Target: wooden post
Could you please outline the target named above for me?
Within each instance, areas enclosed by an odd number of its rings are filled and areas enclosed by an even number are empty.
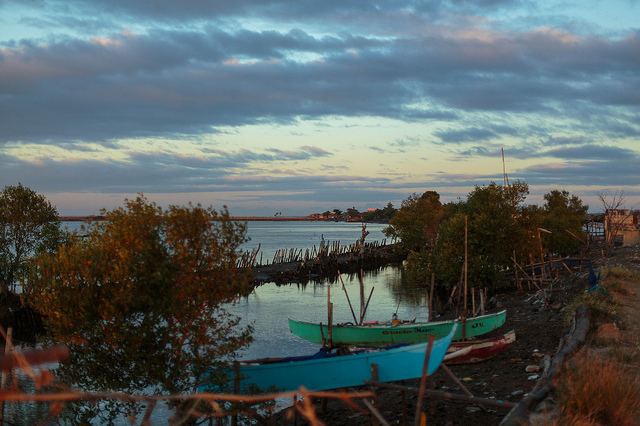
[[[537,233],[539,245],[540,254],[541,258],[541,279],[545,279],[546,278],[545,265],[544,253],[542,243],[541,237],[540,228],[537,228]]]
[[[464,247],[464,301],[463,314],[466,319],[467,313],[467,302],[468,280],[468,218],[465,214],[465,224]]]
[[[472,305],[472,316],[475,317],[476,315],[476,310],[475,291],[475,287],[471,287]]]
[[[372,363],[370,368],[371,372],[371,381],[374,383],[378,383],[379,381],[378,365],[376,363]],[[370,401],[370,402],[373,407],[377,407],[378,403],[375,397]],[[378,422],[374,421],[374,416],[371,417],[371,422],[372,424],[376,424]]]
[[[516,258],[516,252],[517,251],[513,250],[513,254],[514,270],[516,286],[517,286],[518,290],[522,290],[521,281],[520,283],[519,275]]]
[[[485,291],[482,289],[481,288],[479,292],[480,300],[480,315],[485,315]]]
[[[435,281],[435,275],[433,272],[431,275],[431,283],[429,295],[428,308],[428,316],[427,321],[429,322],[432,320],[433,316],[432,312],[433,306],[433,297]]]
[[[356,317],[351,303],[350,298],[343,281],[339,269],[338,272],[338,276],[342,285],[342,288],[346,296],[351,313],[354,320],[354,325],[358,325],[358,321]]]
[[[234,361],[233,365],[234,371],[234,392],[236,395],[240,393],[240,367],[238,361]],[[234,404],[234,413],[232,417],[232,426],[238,426],[238,421],[237,406],[238,405]]]
[[[363,322],[365,317],[372,294],[375,288],[374,286],[371,290],[363,311],[362,316],[360,320],[360,324],[361,326]]]
[[[333,318],[333,303],[329,303],[329,315],[328,336],[328,344],[330,349],[333,348],[332,336]]]
[[[428,369],[429,361],[435,338],[433,335],[429,335],[429,338],[424,360],[422,372],[416,405],[416,409],[415,413],[414,422],[416,426],[420,425],[422,409],[422,402],[424,398],[425,392],[426,383],[428,378],[429,373]]]
[[[360,290],[360,322],[362,321],[364,309],[364,285],[362,277],[362,271],[361,269],[358,275],[359,284]]]

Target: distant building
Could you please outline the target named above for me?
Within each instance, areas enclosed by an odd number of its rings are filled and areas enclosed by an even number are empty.
[[[612,242],[617,246],[628,246],[640,244],[640,211],[633,211],[626,209],[610,209],[605,212],[604,225],[606,236],[606,240]]]

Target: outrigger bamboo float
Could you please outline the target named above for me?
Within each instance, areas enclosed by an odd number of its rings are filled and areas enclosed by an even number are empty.
[[[425,342],[430,334],[439,339],[448,335],[459,320],[449,320],[445,321],[420,323],[405,323],[394,325],[389,323],[356,325],[350,324],[339,324],[331,326],[331,344],[335,346],[343,345],[367,347],[385,346],[392,344],[409,344]],[[490,332],[502,326],[506,320],[506,310],[498,312],[466,319],[456,330],[452,340],[476,337]],[[323,344],[329,335],[329,327],[326,325],[289,319],[288,322],[290,331],[295,335],[316,344]]]
[[[316,391],[366,385],[371,379],[374,363],[377,370],[377,381],[383,383],[422,377],[426,353],[428,349],[428,342],[385,350],[372,350],[346,355],[332,355],[318,358],[314,356],[303,359],[298,358],[277,362],[269,361],[265,363],[249,364],[240,365],[237,374],[239,380],[238,389],[241,393],[253,393],[257,391],[290,391],[298,389],[302,386],[310,390]],[[438,369],[459,326],[455,323],[449,330],[449,334],[434,341],[431,351],[428,355],[428,375],[432,374]]]

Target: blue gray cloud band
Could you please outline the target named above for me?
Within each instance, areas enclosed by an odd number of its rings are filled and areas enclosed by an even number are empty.
[[[627,116],[614,123],[637,131],[640,95],[640,31],[630,30],[621,36],[603,34],[577,35],[558,29],[526,29],[522,30],[470,28],[471,35],[464,33],[466,29],[453,26],[389,35],[383,30],[362,35],[348,26],[338,31],[339,18],[326,22],[322,29],[332,34],[320,36],[299,28],[281,31],[231,28],[205,23],[197,27],[152,27],[138,33],[113,33],[103,37],[58,36],[45,40],[27,39],[4,42],[0,51],[0,142],[89,140],[98,141],[128,137],[206,134],[215,132],[217,127],[269,122],[293,122],[301,118],[319,118],[329,116],[379,116],[405,120],[437,120],[454,123],[475,112],[517,113],[580,116],[586,108],[597,108],[601,116],[614,115],[613,108],[623,108]],[[161,2],[157,7],[145,2],[114,2],[115,12],[155,18],[155,14],[187,13],[201,16],[219,12],[218,20],[250,8],[255,11],[285,8],[290,2],[249,3],[221,2]],[[363,9],[370,17],[392,7],[358,2],[320,6],[320,2],[294,2],[299,7],[330,9],[348,14]],[[443,141],[490,138],[494,129],[458,129],[453,126],[439,135]],[[425,4],[415,1],[403,16],[421,21]],[[98,7],[100,2],[75,2],[78,7]],[[507,2],[479,2],[474,7],[503,5]],[[301,61],[299,55],[316,55]]]

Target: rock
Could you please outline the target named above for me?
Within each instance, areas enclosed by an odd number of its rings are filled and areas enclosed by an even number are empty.
[[[516,390],[514,391],[513,391],[510,395],[514,397],[515,397],[519,396],[524,395],[524,391],[522,390]]]
[[[525,367],[525,372],[530,373],[534,373],[540,371],[540,369],[541,369],[539,365],[529,365]]]
[[[538,374],[534,374],[529,376],[528,375],[527,380],[531,381],[536,380],[540,377],[539,376]]]
[[[475,413],[480,411],[481,409],[481,408],[474,406],[467,406],[465,410],[469,413]]]
[[[461,379],[464,382],[469,382],[473,381],[473,378],[469,377],[465,377]]]

